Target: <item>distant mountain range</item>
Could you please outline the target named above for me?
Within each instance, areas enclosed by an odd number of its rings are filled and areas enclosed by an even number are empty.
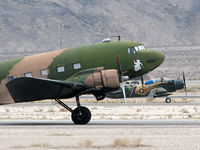
[[[63,48],[67,48],[101,41],[104,37],[108,37],[117,35],[121,35],[122,40],[126,40],[139,41],[150,47],[173,45],[189,45],[200,44],[200,0],[118,0],[0,0],[0,53],[12,54],[19,53],[27,54],[28,53],[36,53],[42,51],[48,51]]]

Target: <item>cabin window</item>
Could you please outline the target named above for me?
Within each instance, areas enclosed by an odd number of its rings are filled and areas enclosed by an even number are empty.
[[[9,76],[8,79],[8,81],[10,81],[16,78],[16,76]]]
[[[135,53],[134,48],[128,48],[128,54],[130,55]]]
[[[26,73],[23,75],[26,77],[32,77],[32,73],[30,72]]]
[[[79,63],[75,63],[77,64],[73,64],[73,67],[76,71],[76,69],[80,69],[81,68],[81,64]]]
[[[45,69],[40,71],[42,76],[47,76],[48,75],[48,71],[49,70]]]
[[[57,71],[58,73],[65,72],[65,67],[63,66],[59,66],[58,68],[57,66]]]

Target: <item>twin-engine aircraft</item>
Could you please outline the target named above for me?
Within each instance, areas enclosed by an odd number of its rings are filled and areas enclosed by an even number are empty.
[[[171,80],[167,78],[158,78],[150,80],[144,83],[144,85],[131,85],[125,86],[125,90],[126,96],[127,98],[138,97],[153,97],[151,98],[160,97],[166,97],[166,103],[171,103],[171,98],[167,96],[171,95],[171,92],[176,92],[174,91],[179,90],[185,88],[185,92],[186,90],[186,85],[185,78],[184,76],[183,80],[178,79],[176,80]],[[123,98],[123,93],[122,88],[119,89],[115,91],[109,92],[106,95],[106,97],[111,98]]]
[[[6,61],[0,63],[0,104],[8,104],[48,99],[55,99],[58,103],[71,112],[72,121],[76,124],[87,124],[91,118],[91,113],[89,109],[80,105],[79,96],[85,94],[93,94],[97,100],[101,100],[105,98],[105,93],[116,90],[120,88],[120,81],[124,81],[124,79],[140,76],[151,71],[160,65],[164,61],[164,57],[161,53],[151,50],[145,50],[143,43],[128,42],[104,40],[104,42],[75,48],[54,51],[25,57]],[[73,98],[71,97],[76,97],[77,106],[74,110],[61,101],[60,99]]]

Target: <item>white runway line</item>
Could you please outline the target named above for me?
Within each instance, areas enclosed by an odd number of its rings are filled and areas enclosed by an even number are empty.
[[[200,125],[200,121],[196,121],[192,120],[193,121],[179,120],[150,120],[144,121],[146,120],[141,121],[135,120],[121,120],[117,121],[115,120],[113,121],[104,120],[100,121],[92,121],[90,122],[86,125],[80,125],[82,126],[86,126],[95,125],[99,126],[103,125],[107,126],[114,125],[124,126],[131,125],[145,125],[143,126],[150,125],[154,125],[152,126],[161,125],[179,125],[177,126],[186,125]],[[56,120],[52,121],[52,120],[31,120],[3,120],[5,121],[0,121],[0,126],[10,126],[8,125],[15,126],[25,126],[42,125],[63,125],[74,125],[72,121]]]

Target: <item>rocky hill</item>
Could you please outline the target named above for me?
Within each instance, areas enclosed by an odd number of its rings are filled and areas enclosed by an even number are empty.
[[[101,41],[105,37],[109,37],[115,35],[121,35],[122,39],[125,40],[139,41],[143,43],[148,47],[152,47],[154,48],[170,46],[200,45],[200,0],[116,0],[0,0],[0,60],[26,55],[63,48],[68,48],[76,46],[84,45]],[[176,67],[176,60],[182,61],[181,56],[173,54],[173,48],[170,53],[166,50],[162,51],[167,55],[165,63],[156,74],[157,76],[165,74],[167,69],[173,78],[173,72],[170,72],[170,66]],[[184,61],[187,62],[191,60],[191,58],[185,57],[188,53],[180,53],[184,55]],[[195,69],[193,64],[189,63],[188,65],[191,65],[190,71]],[[199,61],[195,62],[196,66],[200,65]],[[172,61],[171,59],[171,55],[175,56]],[[195,79],[199,79],[200,77],[195,76]],[[179,60],[175,58],[180,56]],[[195,52],[199,52],[197,48]],[[180,64],[178,68],[182,68]],[[174,51],[178,54],[180,52]]]
[[[124,0],[64,0],[0,0],[0,53],[15,53],[19,52],[28,53],[33,53],[41,51],[46,51],[75,46],[101,41],[105,37],[116,35],[121,35],[124,40],[140,41],[144,43],[148,46],[178,45],[199,44],[200,32],[200,0]]]

